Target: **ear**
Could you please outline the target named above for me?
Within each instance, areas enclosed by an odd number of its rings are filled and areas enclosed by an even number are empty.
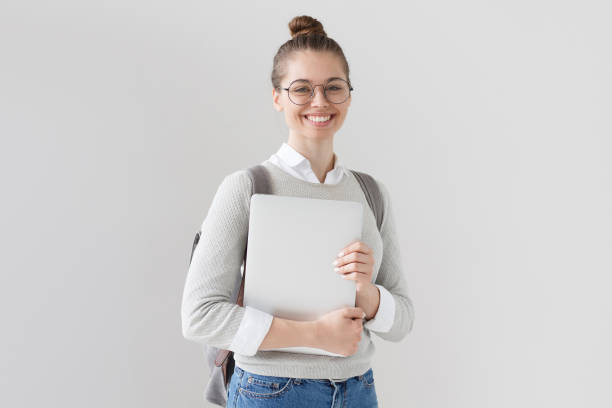
[[[279,103],[279,99],[281,95],[277,90],[273,88],[272,90],[273,102],[274,108],[279,112],[283,110],[283,106]]]

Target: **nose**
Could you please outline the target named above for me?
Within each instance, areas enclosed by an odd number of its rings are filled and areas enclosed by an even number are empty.
[[[327,106],[328,102],[325,96],[324,91],[324,86],[322,85],[316,85],[313,90],[314,94],[312,97],[311,104],[315,106]],[[317,88],[318,88],[320,87],[319,91],[317,93]]]

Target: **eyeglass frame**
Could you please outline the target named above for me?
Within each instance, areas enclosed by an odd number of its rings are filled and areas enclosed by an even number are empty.
[[[286,90],[288,95],[289,100],[296,105],[301,106],[306,104],[310,102],[314,96],[315,90],[317,86],[323,86],[323,93],[326,100],[333,104],[340,104],[346,102],[351,95],[351,93],[354,89],[347,80],[338,77],[334,77],[327,80],[326,83],[314,85],[310,80],[306,79],[296,79],[290,82],[287,88],[281,88],[282,90]],[[331,102],[326,94],[326,87],[330,82],[336,80],[341,80],[345,82],[349,87],[349,95],[344,101],[340,102]],[[302,104],[298,104],[292,100],[289,94],[289,90],[292,84],[298,81],[304,81],[308,82],[311,86],[312,90],[311,94],[309,98],[306,102]]]

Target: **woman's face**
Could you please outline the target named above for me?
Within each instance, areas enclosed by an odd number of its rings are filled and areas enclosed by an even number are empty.
[[[347,80],[339,57],[330,52],[306,50],[295,52],[286,62],[286,75],[281,82],[281,88],[287,88],[291,82],[297,79],[308,79],[315,87],[315,92],[311,100],[303,105],[295,105],[289,98],[286,90],[281,90],[280,93],[273,89],[273,103],[276,111],[285,111],[285,120],[290,130],[290,135],[294,137],[300,137],[312,139],[331,139],[342,125],[347,114],[351,100],[351,96],[343,103],[335,104],[328,101],[325,97],[323,91],[323,86],[315,86],[319,84],[325,84],[329,78],[338,77]],[[311,115],[331,115],[331,119],[321,127],[307,118]]]

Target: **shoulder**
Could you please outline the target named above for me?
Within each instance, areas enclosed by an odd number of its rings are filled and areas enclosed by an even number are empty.
[[[252,188],[252,181],[248,171],[245,169],[240,169],[225,175],[218,187],[215,196],[215,200],[220,202],[227,206],[234,207],[237,205],[244,206],[245,204],[248,209]]]
[[[251,187],[252,181],[249,173],[247,169],[240,169],[232,172],[226,175],[222,181],[221,185],[232,186],[241,190],[245,190]]]
[[[389,198],[389,192],[386,185],[378,176],[373,173],[365,172],[360,170],[350,169],[347,168],[348,172],[352,174],[356,178],[360,176],[362,177],[369,178],[378,188],[380,194],[384,202],[388,202]],[[353,173],[357,173],[356,175]]]
[[[377,184],[385,202],[388,202],[390,197],[389,191],[386,184],[380,179],[378,178],[374,178]]]
[[[202,231],[220,231],[229,232],[237,230],[242,232],[248,224],[248,217],[250,205],[251,192],[251,182],[247,171],[238,170],[225,175],[218,186],[201,227]]]

